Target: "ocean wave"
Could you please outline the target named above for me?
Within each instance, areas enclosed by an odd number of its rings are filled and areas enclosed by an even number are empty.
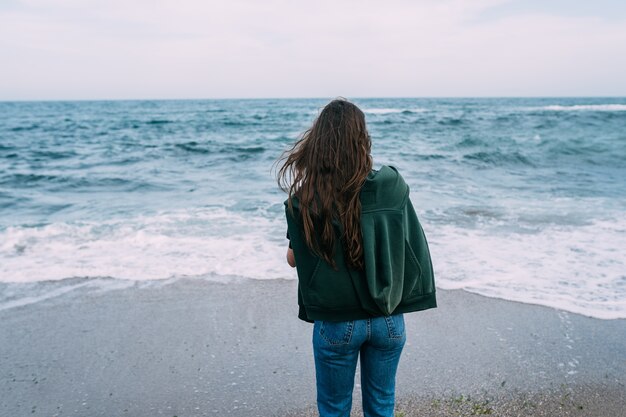
[[[64,180],[73,188],[102,188],[106,191],[112,191],[120,188],[127,189],[130,191],[146,188],[150,188],[150,185],[135,179],[116,177],[105,177],[83,178],[75,178],[69,177]]]
[[[599,220],[583,226],[561,225],[546,225],[537,233],[494,233],[483,228],[469,229],[443,224],[439,225],[428,234],[434,263],[438,272],[437,286],[444,289],[461,289],[492,297],[547,306],[602,319],[626,318],[626,289],[624,285],[626,260],[618,255],[620,251],[618,242],[623,241],[626,230],[626,220]]]
[[[70,158],[78,156],[76,152],[72,150],[63,151],[39,150],[35,150],[31,152],[31,155],[42,160],[53,160]]]
[[[436,122],[439,124],[445,126],[458,126],[464,123],[463,119],[450,117],[446,117]]]
[[[250,147],[242,146],[234,146],[232,147],[226,148],[221,151],[225,153],[238,152],[236,153],[251,154],[262,153],[267,149],[261,146],[248,146]]]
[[[318,116],[321,100],[252,101],[218,100],[173,102],[41,103],[1,104],[0,139],[0,281],[36,282],[59,280],[57,288],[108,277],[109,282],[161,282],[169,277],[188,276],[224,280],[235,276],[260,279],[295,278],[295,271],[285,266],[282,197],[275,185],[270,166]],[[585,310],[559,298],[562,293],[573,299],[592,294],[591,316],[614,303],[613,294],[624,294],[623,228],[623,222],[594,229],[594,219],[620,217],[611,210],[622,210],[625,204],[623,123],[626,98],[545,98],[541,99],[362,99],[372,133],[374,161],[398,166],[412,189],[412,199],[423,209],[440,208],[443,216],[425,215],[424,226],[435,225],[432,235],[440,286],[466,289],[504,298],[535,300],[546,305],[563,302],[562,309]],[[34,287],[11,301],[15,305],[45,295]],[[34,131],[10,132],[11,128],[39,125]],[[272,214],[262,213],[258,207],[270,201]],[[571,277],[570,286],[564,294],[562,281]],[[560,197],[572,198],[560,205],[554,201]],[[70,290],[79,295],[90,286]],[[1,305],[5,287],[0,286]]]
[[[15,132],[30,131],[40,128],[40,125],[35,123],[28,126],[18,126],[10,129],[11,132]]]
[[[24,291],[14,296],[3,290],[0,309],[43,300],[85,287],[82,283],[107,277],[110,286],[118,280],[129,282],[176,279],[182,277],[209,278],[216,281],[229,282],[235,277],[257,279],[274,279],[295,278],[295,272],[284,262],[285,238],[283,217],[260,212],[234,212],[224,208],[204,208],[101,222],[57,223],[32,227],[10,227],[0,232],[0,283],[42,283],[47,280],[68,283],[42,290]],[[485,227],[469,228],[451,224],[440,224],[427,231],[437,275],[438,288],[461,289],[493,297],[544,305],[603,319],[626,318],[626,288],[623,284],[626,261],[618,256],[620,242],[626,232],[626,220],[615,218],[580,225],[547,223],[535,231],[495,231]],[[502,215],[497,211],[468,207],[463,210],[464,215],[498,220]]]
[[[59,177],[56,175],[34,174],[30,174],[14,173],[16,174],[11,174],[0,177],[0,185],[19,186],[29,186],[41,182],[47,182],[56,181]]]
[[[424,108],[399,109],[397,108],[363,108],[363,112],[367,114],[375,114],[380,115],[387,114],[400,113],[404,114],[421,113],[428,111],[428,109]]]
[[[191,142],[179,143],[174,145],[176,148],[184,150],[188,152],[202,154],[219,154],[229,156],[233,160],[239,160],[251,157],[254,154],[262,153],[266,151],[266,148],[262,146],[247,146],[228,144],[217,145],[212,143],[201,144],[195,141],[189,141]]]
[[[446,155],[438,154],[415,154],[401,153],[401,155],[413,155],[414,158],[418,160],[424,161],[433,160],[442,160],[448,158]]]
[[[174,145],[177,148],[188,152],[202,154],[208,154],[212,152],[209,148],[205,147],[199,146],[198,142],[194,141],[189,141],[191,142],[182,143],[178,143]]]
[[[261,214],[233,212],[223,208],[206,208],[165,213],[99,222],[53,223],[34,227],[12,226],[0,232],[0,282],[28,282],[64,279],[74,277],[108,277],[133,280],[157,280],[183,276],[199,276],[212,275],[218,277],[237,276],[258,279],[274,279],[294,276],[283,261],[285,247],[283,219],[269,218]]]
[[[11,188],[18,188],[22,187],[37,188],[50,192],[79,191],[89,190],[90,192],[102,190],[106,192],[113,191],[133,191],[162,190],[160,186],[152,182],[142,181],[137,178],[109,177],[85,176],[57,175],[35,174],[23,174],[19,173],[0,177],[0,185]]]
[[[481,140],[476,137],[469,136],[465,136],[456,146],[463,148],[482,146],[486,145],[484,141]]]
[[[88,171],[88,170],[100,167],[126,167],[133,164],[153,158],[145,155],[139,156],[134,156],[127,152],[117,156],[117,159],[104,159],[88,161],[82,161],[78,163],[75,167],[77,169]],[[152,147],[146,145],[144,148],[148,149]]]
[[[222,121],[222,125],[224,126],[233,127],[241,127],[258,126],[262,124],[261,122],[244,121],[226,119],[226,120]]]
[[[526,110],[561,111],[588,111],[611,112],[615,112],[626,111],[626,104],[579,104],[575,105],[552,105],[537,107],[530,107]]]
[[[498,166],[505,165],[520,164],[530,166],[534,166],[533,162],[527,157],[518,152],[514,152],[506,153],[498,151],[482,151],[464,155],[463,156],[464,160],[479,162],[488,165]]]
[[[165,119],[153,119],[146,122],[147,125],[161,125],[173,123],[173,121]]]

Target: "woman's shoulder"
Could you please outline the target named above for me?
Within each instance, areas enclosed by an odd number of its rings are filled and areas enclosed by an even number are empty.
[[[285,213],[289,216],[295,217],[297,218],[299,216],[300,206],[298,198],[294,195],[293,195],[289,197],[284,201],[284,203]]]
[[[389,186],[393,186],[394,188],[401,187],[401,188],[406,186],[406,183],[396,167],[389,165],[383,165],[377,170],[373,169],[368,176],[366,180],[366,184],[371,183],[370,185],[382,185],[386,187]]]
[[[397,178],[402,178],[398,170],[395,166],[389,165],[382,165],[379,171],[388,177]]]

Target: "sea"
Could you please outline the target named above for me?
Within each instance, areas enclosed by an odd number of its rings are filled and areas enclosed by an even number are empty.
[[[0,102],[0,310],[14,309],[56,297],[170,283],[182,278],[216,281],[232,286],[243,280],[296,279],[296,271],[287,266],[283,193],[276,184],[277,160],[307,129],[329,99],[228,99],[214,100]],[[497,298],[547,306],[602,319],[626,318],[626,98],[365,98],[352,100],[364,111],[371,138],[374,166],[395,165],[410,186],[411,198],[428,239],[438,288],[462,290]]]

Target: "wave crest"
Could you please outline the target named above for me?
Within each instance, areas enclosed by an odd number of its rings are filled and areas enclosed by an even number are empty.
[[[364,109],[363,108],[363,112],[367,114],[375,114],[379,115],[399,113],[403,114],[422,113],[427,111],[427,109],[423,108],[400,109],[396,108],[368,108]]]
[[[282,220],[248,212],[239,214],[222,208],[206,208],[172,212],[99,222],[54,223],[37,227],[17,226],[0,230],[0,282],[28,282],[64,279],[74,277],[108,277],[133,280],[157,280],[183,276],[211,275],[216,277],[235,276],[258,279],[275,279],[290,276],[289,268],[275,259],[283,259],[285,244],[282,233],[275,232],[285,228]],[[276,236],[275,241],[267,237]]]
[[[560,111],[600,111],[609,112],[626,111],[626,104],[578,104],[576,105],[551,105],[539,107],[532,107],[528,110]]]

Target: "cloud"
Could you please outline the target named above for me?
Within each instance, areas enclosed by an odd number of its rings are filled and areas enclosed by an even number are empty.
[[[300,2],[273,0],[264,2],[240,0],[225,2],[184,0],[172,1],[43,1],[29,0],[0,11],[0,99],[41,98],[121,98],[200,97],[409,96],[562,95],[607,95],[626,94],[626,82],[621,75],[626,69],[626,26],[622,20],[608,21],[597,16],[563,16],[540,12],[509,13],[497,18],[481,19],[490,9],[508,4],[504,1],[341,1]]]

